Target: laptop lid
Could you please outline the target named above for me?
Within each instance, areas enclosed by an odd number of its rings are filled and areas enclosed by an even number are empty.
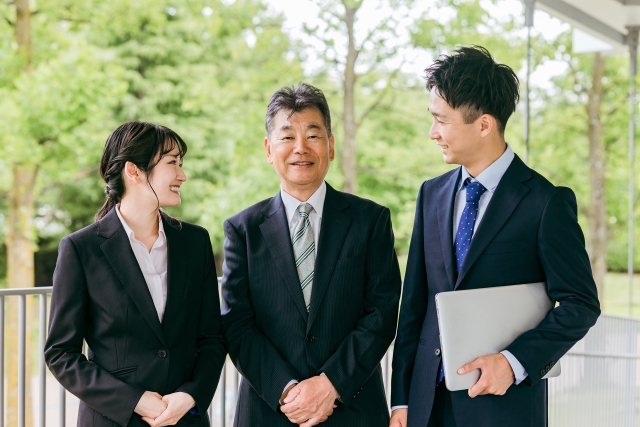
[[[440,334],[441,348],[447,389],[454,391],[468,389],[476,383],[480,376],[480,371],[476,370],[464,375],[457,374],[456,370],[479,357],[501,352],[523,333],[538,326],[554,306],[546,292],[546,282],[438,293],[436,297],[436,303]],[[560,375],[560,364],[558,361],[544,378],[554,377]]]

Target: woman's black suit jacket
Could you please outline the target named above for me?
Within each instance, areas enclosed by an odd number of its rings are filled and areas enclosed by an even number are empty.
[[[99,427],[132,426],[149,427],[134,410],[144,391],[153,391],[163,395],[179,391],[191,394],[201,415],[186,414],[177,425],[208,426],[209,422],[206,412],[215,391],[226,354],[221,328],[217,278],[211,245],[207,231],[197,226],[162,216],[168,247],[167,302],[162,324],[159,319],[147,286],[132,249],[127,234],[113,208],[103,219],[62,239],[53,280],[49,334],[45,347],[45,359],[50,370],[62,385],[81,400],[77,425]],[[82,354],[83,338],[89,346],[88,359]]]

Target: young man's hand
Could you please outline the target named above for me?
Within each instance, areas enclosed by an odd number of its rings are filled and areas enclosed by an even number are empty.
[[[389,427],[407,427],[408,412],[408,408],[399,408],[394,410],[393,410],[390,421]]]
[[[458,370],[458,374],[466,374],[476,369],[480,369],[481,375],[477,383],[472,387],[468,391],[469,396],[473,398],[479,395],[491,394],[496,395],[504,395],[509,387],[515,382],[515,375],[509,362],[503,354],[499,353],[481,357],[476,359],[472,362],[463,366]]]

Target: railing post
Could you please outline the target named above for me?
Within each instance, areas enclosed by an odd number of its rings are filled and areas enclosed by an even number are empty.
[[[236,413],[235,412],[237,408],[237,404],[239,392],[240,373],[239,375],[239,373],[233,364],[232,363],[232,367],[233,391],[233,403],[234,401],[233,410],[234,415]]]
[[[5,326],[5,300],[4,296],[0,296],[0,385],[2,385],[0,388],[0,427],[4,427],[4,381],[5,377],[4,372],[4,366],[5,336],[4,332]]]
[[[25,418],[26,374],[25,364],[26,360],[26,295],[22,294],[19,297],[19,310],[18,345],[18,427],[25,427]]]
[[[220,379],[220,427],[226,427],[226,378],[227,364],[227,360],[225,360],[222,371]]]
[[[40,294],[39,298],[40,326],[39,336],[40,340],[39,345],[40,358],[39,371],[39,399],[40,406],[39,417],[39,427],[45,427],[46,423],[46,366],[44,358],[44,350],[46,339],[46,324],[47,302],[47,293],[44,294]]]
[[[65,388],[61,385],[60,384],[59,395],[59,427],[65,427],[66,425],[66,392]]]

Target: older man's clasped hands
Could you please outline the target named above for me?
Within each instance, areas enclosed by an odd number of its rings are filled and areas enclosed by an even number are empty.
[[[180,392],[173,393],[162,396],[155,392],[146,391],[140,399],[134,411],[141,415],[143,420],[153,427],[159,427],[175,425],[189,410],[195,406],[196,402],[188,393]]]
[[[300,382],[285,392],[286,396],[283,400],[283,405],[279,408],[287,417],[290,421],[303,427],[310,427],[326,421],[336,407],[335,402],[339,397],[339,394],[328,378],[322,374]]]

